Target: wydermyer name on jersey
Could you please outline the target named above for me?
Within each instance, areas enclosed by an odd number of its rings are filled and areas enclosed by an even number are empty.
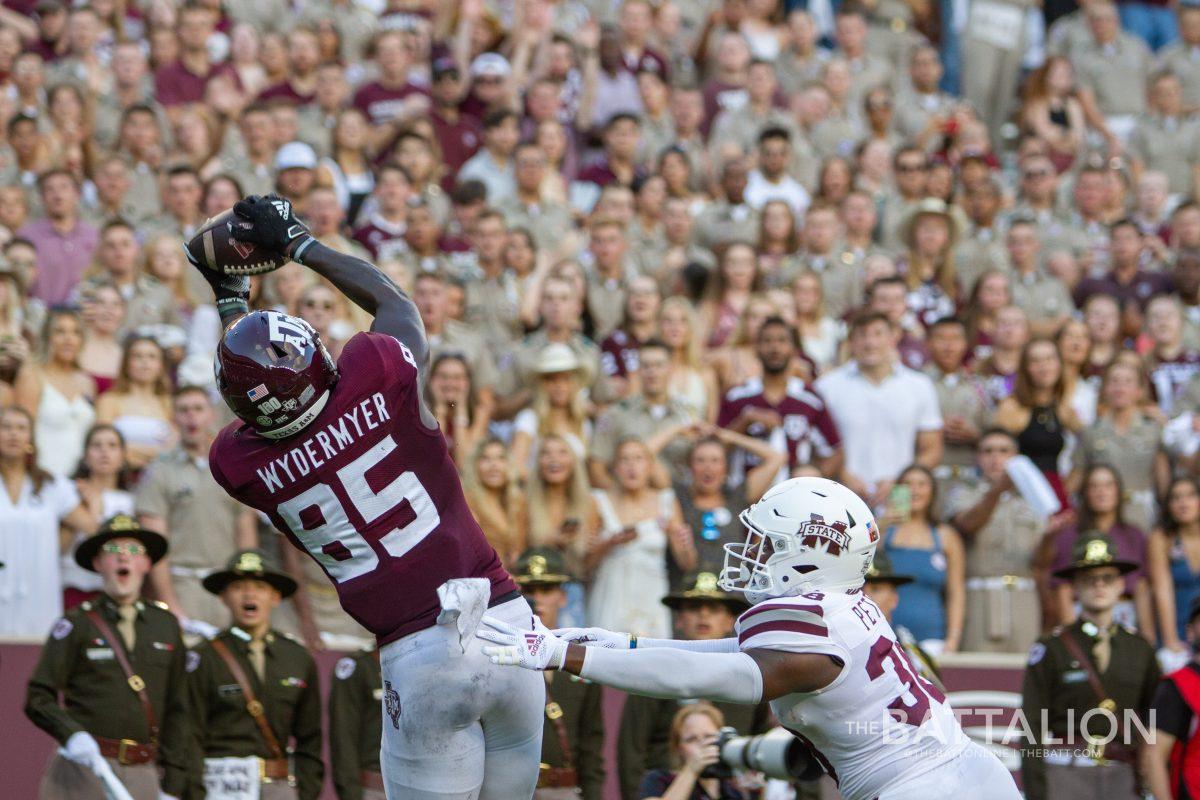
[[[284,480],[291,484],[299,477],[307,476],[312,470],[320,467],[350,446],[367,432],[374,430],[391,418],[383,394],[376,392],[309,437],[280,457],[274,459],[267,465],[255,470],[270,494],[284,487]]]

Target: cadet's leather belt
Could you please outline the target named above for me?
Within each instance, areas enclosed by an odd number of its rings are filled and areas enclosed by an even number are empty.
[[[1034,580],[1027,577],[1011,575],[975,577],[966,578],[966,589],[971,590],[1014,590],[1029,591],[1036,588]]]
[[[577,788],[579,782],[575,768],[550,767],[543,764],[540,771],[536,788]]]
[[[381,792],[385,791],[384,784],[381,773],[363,770],[360,774],[359,778],[361,787],[364,789],[376,790]]]
[[[157,748],[152,744],[145,744],[127,739],[112,739],[95,736],[100,752],[104,757],[114,759],[123,765],[136,765],[156,762]]]

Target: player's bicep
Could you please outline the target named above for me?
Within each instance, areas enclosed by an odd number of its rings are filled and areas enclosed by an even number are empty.
[[[386,333],[370,337],[378,362],[361,365],[367,370],[378,370],[384,384],[389,387],[387,393],[402,404],[415,410],[426,428],[436,430],[437,422],[425,403],[423,397],[426,375],[425,363],[428,359],[427,349],[417,353],[403,340],[392,334],[373,330],[373,333]],[[339,362],[339,369],[343,366],[346,356],[345,351]],[[356,349],[353,354],[356,359],[362,351]],[[419,337],[424,341],[423,331]]]
[[[843,657],[832,652],[798,652],[762,647],[744,651],[756,662],[762,674],[763,686],[762,699],[768,702],[790,694],[816,692],[830,686],[839,678],[847,663]]]

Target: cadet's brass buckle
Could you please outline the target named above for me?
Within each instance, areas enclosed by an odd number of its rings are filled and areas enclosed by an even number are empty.
[[[133,674],[128,677],[127,682],[131,689],[135,692],[142,692],[145,688],[145,684],[143,679],[137,674]]]
[[[260,782],[265,784],[271,782],[271,779],[267,777],[265,767],[266,761],[262,758],[257,758],[258,767]]]
[[[123,765],[130,765],[131,763],[127,758],[127,749],[138,746],[138,742],[128,739],[121,739],[118,746],[117,761]]]
[[[247,712],[253,717],[257,718],[263,714],[263,707],[260,701],[256,700],[250,701],[247,705]]]

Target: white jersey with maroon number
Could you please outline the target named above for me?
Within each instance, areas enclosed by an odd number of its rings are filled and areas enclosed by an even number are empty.
[[[840,660],[844,667],[835,681],[820,692],[783,696],[770,703],[775,716],[809,748],[813,756],[836,781],[844,800],[874,799],[900,783],[921,782],[923,774],[950,763],[970,744],[941,692],[918,674],[879,608],[865,594],[813,594],[771,599],[758,604],[741,615],[735,626],[741,650],[766,649],[790,652],[827,654]]]

